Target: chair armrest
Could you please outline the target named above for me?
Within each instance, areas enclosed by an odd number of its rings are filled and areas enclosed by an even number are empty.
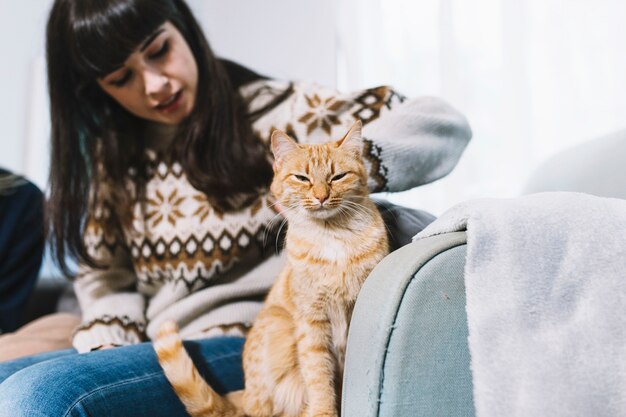
[[[474,416],[467,335],[463,273],[465,262],[465,232],[456,232],[432,237],[414,242],[390,254],[374,269],[366,281],[357,300],[351,322],[348,340],[343,384],[342,413],[343,417],[422,416]]]

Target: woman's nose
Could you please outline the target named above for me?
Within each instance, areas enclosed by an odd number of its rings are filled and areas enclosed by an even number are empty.
[[[144,82],[145,94],[148,96],[152,96],[162,94],[166,88],[169,81],[169,78],[163,74],[157,71],[149,69],[144,70]]]

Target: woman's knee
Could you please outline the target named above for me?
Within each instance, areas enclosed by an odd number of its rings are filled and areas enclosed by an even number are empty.
[[[21,370],[8,377],[5,381],[0,384],[0,417],[16,417],[73,416],[77,417],[86,416],[77,405],[84,392],[80,385],[75,383],[76,369],[72,369],[70,362],[64,363],[55,361],[53,362],[36,364]]]

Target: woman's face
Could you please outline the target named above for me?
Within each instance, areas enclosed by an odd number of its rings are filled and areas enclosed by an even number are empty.
[[[99,79],[98,83],[102,89],[130,113],[147,120],[172,125],[178,124],[190,114],[193,108],[197,91],[198,73],[196,61],[185,39],[173,24],[167,22],[160,27],[136,50],[128,57],[123,66]]]

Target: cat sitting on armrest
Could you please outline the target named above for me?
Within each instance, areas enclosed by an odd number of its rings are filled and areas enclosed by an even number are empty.
[[[361,121],[357,121],[340,141],[302,146],[280,131],[273,132],[271,142],[275,160],[271,191],[284,209],[283,214],[288,221],[286,240],[287,263],[274,284],[245,342],[243,353],[245,389],[222,398],[203,380],[184,349],[175,324],[169,321],[161,327],[155,346],[159,361],[169,381],[192,417],[267,417],[278,416],[337,417],[338,413],[348,328],[355,301],[363,283],[371,271],[389,251],[386,229],[378,210],[368,196],[367,175],[362,159]]]

